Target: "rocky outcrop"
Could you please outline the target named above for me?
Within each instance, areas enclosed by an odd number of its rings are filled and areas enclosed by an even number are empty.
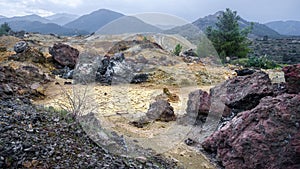
[[[123,53],[116,53],[113,57],[109,57],[107,56],[102,59],[100,65],[97,70],[96,72],[96,76],[95,81],[105,85],[119,84],[125,83],[134,83],[136,84],[145,82],[149,79],[147,74],[137,74],[131,65],[125,61],[125,57]]]
[[[196,124],[205,122],[207,116],[209,112],[211,106],[212,98],[220,99],[225,105],[224,109],[219,111],[223,111],[222,116],[225,121],[229,120],[236,114],[242,111],[251,109],[258,105],[260,99],[266,96],[272,95],[274,90],[270,80],[267,74],[263,72],[257,72],[249,75],[237,76],[228,80],[221,84],[211,89],[209,95],[207,92],[200,90],[195,91],[189,94],[186,112],[188,117],[193,120]],[[283,89],[279,86],[277,90],[276,89],[277,94],[282,93]],[[274,86],[275,89],[278,86]]]
[[[9,57],[8,59],[11,60],[23,62],[30,62],[43,64],[46,63],[46,59],[42,53],[36,49],[32,48],[29,48],[29,46],[27,50],[20,53],[18,53]]]
[[[60,43],[57,43],[53,45],[54,46],[49,48],[49,52],[53,57],[54,60],[64,67],[65,66],[67,66],[73,69],[76,65],[79,55],[79,51],[76,49],[68,45]]]
[[[1,66],[0,69],[0,98],[4,99],[19,95],[21,96],[25,96],[31,98],[42,97],[43,95],[43,89],[42,85],[50,81],[50,79],[48,75],[40,71],[36,66],[28,64],[29,65],[23,66],[18,67],[20,68],[15,69],[9,66]]]
[[[300,64],[295,65],[287,66],[283,68],[285,80],[286,81],[288,93],[299,93],[300,91]]]
[[[202,124],[205,122],[210,110],[211,104],[212,96],[205,91],[204,91],[200,89],[190,93],[188,99],[186,113],[187,113],[185,119],[189,124]],[[229,117],[231,114],[231,109],[225,105],[224,109],[219,111],[223,111],[222,116],[225,118]]]
[[[73,79],[74,69],[70,69],[70,68],[66,66],[62,69],[56,69],[52,71],[52,74],[55,75],[59,76],[60,78],[69,79]]]
[[[188,117],[198,120],[202,121],[206,120],[203,118],[206,117],[208,115],[210,107],[210,97],[208,93],[199,89],[195,91],[190,93],[188,97],[187,108],[186,110]]]
[[[176,121],[176,117],[177,118],[174,112],[174,108],[172,107],[168,101],[164,100],[156,100],[155,102],[151,103],[149,108],[147,112],[146,111],[146,116],[143,116],[137,120],[131,122],[129,123],[135,126],[135,127],[142,128],[146,125],[150,123],[150,122],[157,121],[169,122],[170,121]]]
[[[23,41],[21,41],[17,42],[14,46],[14,51],[17,53],[21,53],[25,51],[27,51],[25,50],[29,47],[28,46],[27,42]]]
[[[200,58],[197,54],[193,49],[188,49],[190,50],[187,50],[181,53],[180,56],[183,57],[183,60],[188,63],[196,62],[200,62]]]
[[[174,110],[170,103],[165,100],[159,100],[155,102],[150,104],[150,107],[146,114],[147,118],[151,120],[166,121],[164,122],[175,121],[176,119],[176,115],[174,114]]]
[[[258,106],[251,110],[240,113],[221,129],[206,139],[202,144],[205,150],[216,153],[218,159],[226,169],[237,168],[251,169],[254,168],[299,168],[300,144],[300,129],[299,125],[300,117],[300,95],[290,94],[285,94],[275,97],[266,97],[261,100]]]
[[[258,105],[261,98],[272,95],[273,91],[270,78],[265,72],[260,71],[246,76],[238,76],[228,80],[221,84],[215,87],[210,90],[210,95],[213,96],[219,97],[225,105],[232,109],[235,109],[240,111],[245,110],[250,110]]]
[[[113,47],[109,49],[108,54],[110,55],[114,55],[115,53],[119,53],[131,48],[135,46],[139,46],[141,50],[142,49],[159,49],[163,50],[163,48],[158,44],[149,40],[134,40],[130,41],[121,41],[116,43]]]

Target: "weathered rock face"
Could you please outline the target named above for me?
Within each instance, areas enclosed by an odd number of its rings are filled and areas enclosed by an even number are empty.
[[[146,74],[136,74],[135,71],[131,65],[125,61],[125,58],[123,53],[117,53],[112,57],[105,57],[105,58],[101,60],[101,63],[96,73],[96,82],[99,82],[106,85],[128,83],[136,83],[134,84],[146,82],[148,79],[148,75]]]
[[[300,64],[298,64],[296,65],[288,66],[283,68],[285,78],[287,86],[288,93],[299,93],[300,91]]]
[[[33,98],[43,96],[43,91],[42,84],[46,83],[50,81],[50,78],[45,74],[41,72],[40,72],[38,68],[32,65],[27,65],[29,66],[23,66],[14,70],[12,67],[6,66],[0,67],[0,98],[3,98],[10,97],[13,95],[22,95],[27,96]]]
[[[189,94],[189,98],[187,104],[187,108],[186,110],[188,119],[187,119],[189,123],[199,124],[204,123],[209,113],[211,105],[211,95],[210,95],[205,91],[203,91],[199,89]],[[226,118],[230,116],[231,114],[231,109],[225,105],[224,109],[219,111],[223,111],[223,112],[222,116]]]
[[[245,110],[249,110],[253,108],[259,104],[259,100],[264,97],[272,95],[273,91],[272,87],[271,82],[268,75],[264,72],[257,72],[247,76],[238,76],[228,80],[222,84],[215,87],[210,90],[210,95],[212,96],[219,97],[225,105],[232,109]]]
[[[53,59],[61,65],[63,66],[67,66],[71,68],[74,68],[76,65],[79,55],[79,51],[76,49],[68,45],[60,43],[56,43],[58,44],[54,44],[52,48],[51,46],[49,49],[49,53],[53,56]]]
[[[174,114],[174,110],[170,103],[165,100],[159,100],[155,102],[149,105],[151,106],[146,114],[147,118],[151,120],[166,121],[164,122],[175,121],[176,119],[176,115]]]
[[[190,50],[185,51],[180,54],[181,57],[183,57],[183,60],[188,63],[196,62],[200,62],[200,59],[197,54],[193,49],[188,49]]]
[[[240,113],[229,123],[206,139],[202,144],[205,150],[216,153],[218,159],[226,169],[237,168],[251,169],[254,168],[299,168],[300,164],[300,124],[300,95],[290,94],[283,94],[275,98],[273,97],[266,97],[262,99],[257,107],[251,110]]]
[[[38,63],[42,64],[46,63],[46,59],[41,52],[40,52],[36,49],[32,48],[28,48],[27,50],[20,53],[18,53],[9,57],[8,59],[11,60],[19,61],[23,62],[27,61],[28,62]]]
[[[130,124],[134,125],[135,127],[142,128],[151,122],[156,121],[162,121],[167,122],[172,121],[176,121],[176,116],[173,108],[168,101],[164,100],[156,100],[155,102],[151,103],[149,108],[147,112],[146,111],[146,116],[143,116],[136,120],[130,122]]]
[[[74,70],[69,68],[69,67],[66,66],[62,69],[56,69],[52,71],[52,74],[57,75],[61,78],[68,79],[73,79]]]
[[[17,53],[21,53],[25,51],[28,47],[28,46],[27,42],[23,41],[21,41],[17,42],[14,46],[14,51]]]
[[[113,54],[122,52],[134,46],[140,46],[141,49],[147,49],[145,48],[152,49],[163,49],[160,45],[154,42],[152,42],[148,40],[133,40],[131,41],[121,41],[116,43],[108,52],[108,54],[113,55]]]
[[[273,96],[277,96],[281,95],[288,92],[287,91],[286,83],[282,82],[280,83],[274,83],[272,84],[273,88]]]
[[[194,119],[200,118],[198,117],[202,115],[206,116],[209,112],[210,106],[210,98],[209,94],[205,91],[199,90],[195,90],[197,91],[192,92],[189,94],[189,98],[187,103],[187,107],[186,111],[188,116]]]

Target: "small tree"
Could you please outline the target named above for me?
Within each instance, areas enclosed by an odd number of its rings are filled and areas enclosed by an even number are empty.
[[[178,43],[175,47],[174,52],[173,52],[176,56],[180,56],[179,55],[182,49],[182,46],[179,44]]]
[[[223,62],[224,61],[226,57],[236,57],[241,58],[246,56],[250,50],[248,46],[249,46],[249,42],[247,38],[248,34],[251,32],[253,24],[251,26],[241,30],[240,29],[238,22],[240,18],[237,14],[237,12],[235,11],[231,11],[231,10],[227,8],[225,12],[224,12],[219,16],[218,17],[218,21],[216,24],[216,29],[211,28],[213,27],[208,27],[206,30],[207,37],[211,40],[215,48],[219,54]]]
[[[0,27],[0,37],[2,35],[6,35],[8,33],[10,33],[8,32],[12,30],[11,29],[8,24],[9,23],[4,22],[6,23],[3,23]]]

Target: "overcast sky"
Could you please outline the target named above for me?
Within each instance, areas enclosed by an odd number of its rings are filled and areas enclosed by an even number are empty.
[[[56,13],[68,13],[80,15],[89,13],[102,8],[110,9],[127,15],[149,12],[159,12],[179,16],[189,21],[193,21],[197,19],[224,9],[226,8],[230,8],[237,11],[240,16],[250,21],[257,21],[263,23],[276,20],[300,20],[300,14],[299,10],[300,6],[300,0],[0,0],[0,15],[9,16],[7,17],[33,14],[37,14],[43,16],[50,15]]]

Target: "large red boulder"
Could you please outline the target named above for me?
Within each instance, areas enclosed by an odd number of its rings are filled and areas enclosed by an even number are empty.
[[[299,93],[300,91],[300,64],[295,65],[287,66],[283,68],[285,80],[286,81],[288,93]]]
[[[51,46],[49,49],[49,53],[53,56],[53,59],[61,65],[63,66],[67,66],[71,68],[73,68],[75,67],[78,60],[79,55],[79,51],[76,49],[68,45],[60,43],[56,43],[58,44],[54,44],[52,48]]]
[[[260,99],[266,96],[269,96],[273,94],[273,89],[270,78],[265,72],[260,71],[246,76],[237,76],[231,79],[229,79],[223,83],[211,89],[210,92],[211,97],[220,98],[223,103],[227,106],[232,109],[236,109],[241,111],[244,110],[249,110],[255,107],[259,104]]]
[[[241,112],[222,128],[206,139],[202,144],[203,148],[208,151],[216,153],[216,157],[226,169],[239,168],[247,169],[260,168],[268,168],[273,169],[282,168],[289,169],[300,168],[300,98],[300,94],[285,94],[275,97],[266,97],[261,100],[258,106],[251,110]]]

